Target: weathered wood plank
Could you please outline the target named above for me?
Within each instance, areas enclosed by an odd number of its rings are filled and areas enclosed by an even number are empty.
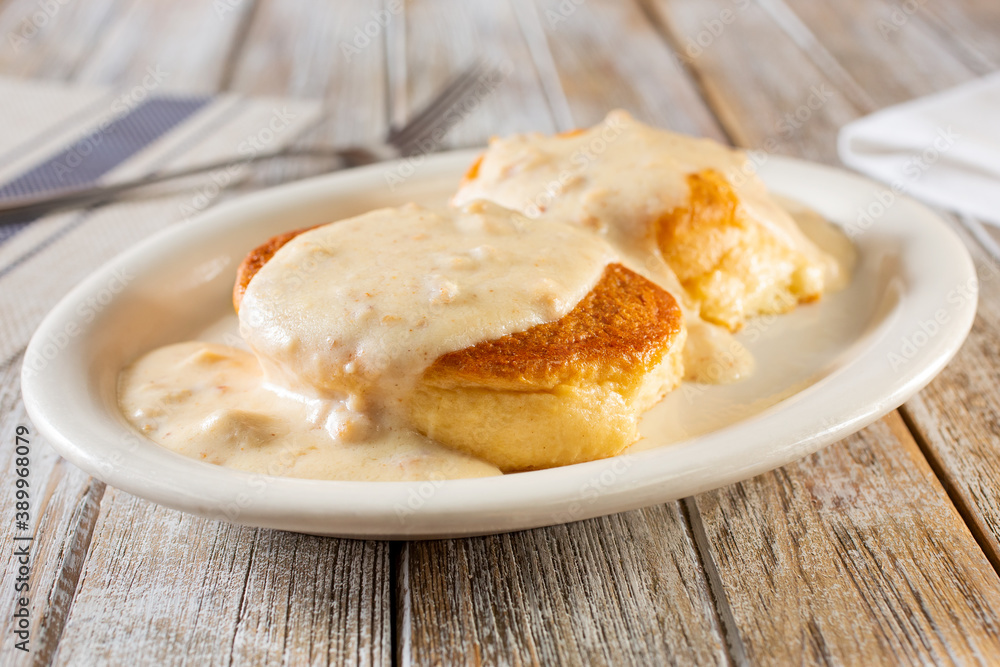
[[[402,577],[400,596],[403,607],[400,651],[403,664],[725,664],[726,657],[703,575],[677,502],[642,510],[550,528],[482,538],[403,544],[400,566]]]
[[[975,75],[922,20],[907,21],[899,28],[885,26],[886,16],[891,16],[896,5],[885,2],[864,2],[860,0],[850,0],[835,7],[801,0],[767,0],[766,7],[793,40],[800,44],[812,61],[830,77],[829,67],[824,67],[825,63],[833,61],[842,74],[867,102],[860,110],[866,113],[913,98],[939,91],[972,79]]]
[[[15,522],[15,486],[7,483],[0,499],[0,511],[5,519],[0,525],[0,539],[9,547],[9,563],[0,574],[0,586],[10,593],[0,598],[0,629],[5,639],[0,648],[0,664],[48,663],[60,636],[91,536],[104,486],[61,459],[46,445],[27,417],[20,396],[20,376],[21,356],[0,370],[0,414],[4,415],[0,429],[0,465],[5,480],[15,480],[15,436],[17,427],[23,425],[29,428],[29,487],[31,508],[28,530],[19,530]],[[29,600],[28,646],[30,653],[25,654],[15,648],[15,599],[22,597]],[[14,541],[14,536],[32,536],[28,549],[31,555],[28,589],[15,594],[15,587],[21,574],[11,552],[25,543]]]
[[[387,107],[385,29],[380,21],[392,24],[397,15],[383,10],[380,0],[333,5],[319,0],[302,0],[295,2],[262,2],[256,11],[239,56],[233,64],[229,90],[255,96],[303,97],[323,100],[323,118],[312,130],[304,134],[295,145],[313,147],[341,147],[382,140],[388,129]],[[328,159],[298,159],[260,166],[240,188],[246,190],[325,172],[332,166]]]
[[[671,503],[641,511],[551,528],[493,537],[405,544],[400,551],[398,658],[402,663],[549,664],[559,662],[591,664],[680,663],[716,664],[727,661],[723,641],[681,506]],[[562,82],[583,77],[598,63],[613,58],[620,36],[554,57],[547,49],[552,37],[536,11],[519,2],[512,5],[516,23],[502,6],[480,7],[481,18],[467,16],[473,9],[464,4],[461,13],[448,10],[450,32],[434,32],[429,6],[407,6],[405,29],[391,33],[390,49],[405,49],[413,62],[427,52],[470,52],[469,33],[488,41],[495,56],[519,62],[530,55],[534,64],[518,65],[513,76],[524,76],[515,87],[496,90],[498,101],[515,91],[522,107],[517,125],[496,124],[491,113],[477,113],[462,124],[465,135],[482,141],[491,134],[524,129],[548,131],[590,118],[600,106],[600,83],[562,99]],[[594,14],[584,4],[573,18],[588,24],[572,29],[595,36],[598,23],[608,30],[627,30],[610,8]],[[711,128],[711,118],[697,98],[690,95],[684,123]],[[675,68],[658,83],[691,86]],[[455,64],[448,67],[430,66],[423,74],[444,80]],[[626,83],[615,84],[623,99],[638,100],[641,96]],[[570,122],[558,110],[560,99],[568,100]],[[565,73],[558,69],[565,58],[577,69]],[[573,41],[576,33],[568,28],[558,38]],[[483,25],[497,25],[495,35],[483,32]],[[537,81],[521,74],[538,70]],[[632,22],[642,18],[629,13]],[[677,108],[677,119],[686,112]]]
[[[56,589],[65,599],[52,616],[52,630],[39,629],[34,636],[51,638],[44,655],[52,657],[61,631],[64,639],[54,660],[60,664],[151,662],[176,665],[187,659],[210,664],[289,663],[389,662],[391,651],[391,612],[388,544],[332,540],[243,528],[180,514],[111,489],[88,516],[87,531],[72,543],[91,544],[85,564],[66,555],[60,571],[55,557],[45,557],[45,576],[57,579],[53,584],[40,577],[40,585]],[[128,43],[121,45],[133,63],[159,63],[172,74],[172,84],[192,90],[214,90],[226,76],[223,62],[234,48],[228,42],[245,33],[229,13],[216,20],[211,3],[183,8],[147,44]],[[339,81],[329,73],[330,62],[320,52],[310,61],[314,80],[364,100],[384,96],[384,70],[368,81]],[[89,58],[86,76],[114,85],[127,82],[134,73],[115,64],[106,51]],[[327,131],[340,139],[371,137],[384,126],[384,113],[369,115],[364,126],[352,127],[345,116],[333,121]],[[215,29],[217,42],[189,59],[169,45],[171,39],[181,44],[191,33],[180,25],[187,20],[207,25],[191,27],[199,34]],[[135,6],[112,19],[117,31],[129,26],[141,33],[152,33],[156,11],[167,12],[165,5],[148,9]],[[251,32],[269,44],[269,62],[279,66],[291,57],[272,36],[252,27],[245,34],[247,50],[256,48]],[[73,504],[62,500],[68,509],[51,504],[50,530],[60,529],[55,519],[72,516]],[[74,470],[86,490],[87,477]],[[324,89],[301,91],[318,97]],[[68,484],[64,494],[70,496],[74,488]]]
[[[0,33],[3,37],[3,46],[0,50],[0,71],[7,75],[62,80],[71,80],[85,57],[108,28],[111,19],[119,9],[123,0],[95,0],[88,2],[46,3],[44,8],[34,0],[13,0],[0,6]]]
[[[472,4],[458,0],[443,2],[412,2],[388,25],[389,52],[395,54],[389,73],[390,89],[395,94],[390,101],[390,118],[400,123],[414,110],[427,103],[447,81],[476,59],[482,58],[496,67],[498,76],[465,100],[445,122],[452,128],[441,145],[445,147],[484,145],[490,136],[532,130],[551,132],[556,129],[546,92],[538,77],[529,46],[522,37],[519,18],[507,2]]]
[[[386,664],[391,653],[387,543],[336,540],[200,520],[109,489],[102,507],[92,547],[55,660],[60,665],[145,663],[163,665],[189,663],[212,665],[245,664]]]
[[[598,123],[611,108],[624,108],[640,120],[681,132],[724,140],[725,136],[715,117],[702,100],[696,84],[684,69],[683,62],[662,39],[639,5],[633,2],[599,2],[571,3],[560,0],[546,0],[538,4],[537,14],[556,69],[556,74],[571,108],[575,126],[585,127]],[[527,4],[520,0],[515,4]]]
[[[984,660],[999,650],[995,609],[1000,582],[896,414],[811,458],[759,478],[695,498],[693,520],[704,537],[710,569],[717,571],[724,618],[732,619],[734,653],[765,663],[824,661],[840,663],[953,660]],[[679,49],[702,36],[701,49],[687,62],[701,79],[729,134],[748,146],[761,147],[778,139],[776,150],[836,163],[835,136],[841,124],[868,110],[866,100],[886,101],[889,93],[867,89],[876,76],[861,71],[867,49],[858,45],[853,58],[840,58],[843,45],[861,43],[839,35],[827,41],[814,35],[784,17],[769,2],[770,13],[750,3],[713,2],[691,5],[659,1],[653,9]],[[793,125],[787,119],[819,90],[823,99]],[[866,66],[878,72],[892,71],[886,62],[878,67]]]
[[[973,71],[982,76],[1000,69],[1000,44],[996,38],[1000,31],[1000,6],[994,3],[977,0],[955,0],[945,3],[919,3],[915,12],[908,6],[882,6],[883,18],[892,26],[904,29],[912,23],[924,22],[937,33],[939,39],[945,44]],[[889,34],[895,32],[887,28]]]
[[[76,82],[123,85],[138,83],[155,71],[162,80],[162,90],[178,89],[188,93],[212,93],[218,90],[226,74],[230,51],[243,26],[242,20],[255,7],[252,1],[221,0],[217,2],[202,2],[198,0],[176,0],[168,3],[133,2],[117,9],[110,18],[101,38],[83,57],[74,77]]]
[[[835,86],[825,74],[806,59],[798,46],[779,31],[772,18],[756,5],[742,0],[731,2],[719,0],[705,3],[690,3],[650,0],[649,9],[676,51],[700,83],[708,101],[729,136],[736,145],[773,153],[790,154],[819,161],[836,162],[835,136],[838,127],[859,115],[856,103]],[[770,32],[777,33],[781,39],[769,39]],[[794,114],[804,108],[798,119]]]
[[[1000,568],[1000,455],[996,446],[1000,439],[1000,396],[997,391],[1000,361],[994,337],[1000,317],[1000,268],[970,237],[964,237],[976,260],[980,281],[978,314],[967,342],[944,372],[923,392],[906,404],[904,411],[921,444],[995,567]],[[790,0],[795,11],[858,82],[882,104],[890,104],[960,84],[976,75],[948,51],[953,45],[949,39],[927,29],[919,12],[896,19],[893,30],[878,22],[893,19],[891,5],[857,2],[850,19],[801,0]],[[888,84],[877,73],[893,69],[896,63],[914,63],[915,75],[903,75]],[[956,20],[989,23],[998,19],[983,5],[981,18],[956,14],[957,9],[943,9]],[[849,22],[858,21],[851,40],[839,37]],[[969,291],[956,288],[955,299],[964,300]],[[947,303],[941,306],[949,311],[955,304]],[[980,11],[972,6],[965,7],[970,11]]]
[[[979,280],[979,307],[969,337],[950,365],[923,391],[907,403],[902,410],[932,464],[996,569],[1000,571],[1000,447],[1000,417],[996,389],[1000,382],[1000,348],[995,334],[1000,324],[1000,266],[988,255],[973,246]]]
[[[887,664],[929,662],[988,663],[1000,653],[1000,581],[934,477],[899,416],[894,413],[865,430],[798,463],[740,484],[696,497],[696,504],[745,654],[751,662],[762,664]]]

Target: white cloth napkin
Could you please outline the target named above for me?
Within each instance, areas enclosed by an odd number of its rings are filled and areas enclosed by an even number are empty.
[[[952,89],[882,110],[844,126],[839,133],[838,153],[846,165],[888,184],[894,191],[903,192],[934,205],[1000,226],[1000,72]]]

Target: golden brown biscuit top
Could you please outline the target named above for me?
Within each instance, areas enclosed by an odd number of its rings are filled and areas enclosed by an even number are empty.
[[[675,299],[659,286],[619,264],[609,264],[594,288],[566,315],[558,320],[442,355],[426,371],[424,379],[435,384],[481,383],[487,376],[492,384],[514,387],[544,387],[583,378],[631,383],[633,378],[655,365],[681,329],[683,316]],[[277,235],[249,253],[239,267],[233,298],[237,312],[249,281],[280,248],[310,227]]]
[[[678,304],[670,294],[652,282],[619,264],[610,264],[591,292],[569,313],[559,320],[443,355],[437,359],[425,373],[424,380],[436,384],[460,385],[464,383],[482,384],[485,377],[493,388],[551,386],[583,379],[632,383],[634,379],[657,363],[682,328],[682,315]]]

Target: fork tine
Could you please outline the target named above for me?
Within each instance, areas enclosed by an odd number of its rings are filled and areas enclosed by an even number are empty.
[[[307,155],[336,156],[349,166],[368,163],[400,155],[407,156],[417,152],[415,143],[438,123],[448,109],[459,101],[486,75],[493,71],[482,58],[478,60],[461,72],[418,113],[401,128],[391,130],[385,142],[396,150],[388,150],[388,146],[360,146],[326,150],[297,150],[281,149],[275,152],[258,154],[251,159],[225,160],[167,172],[149,174],[140,178],[104,185],[75,188],[41,195],[23,196],[0,202],[0,227],[24,221],[25,217],[37,217],[57,210],[96,205],[112,201],[122,194],[136,188],[209,171],[274,158]]]
[[[484,70],[485,66],[483,59],[478,59],[457,74],[445,87],[438,91],[434,98],[426,104],[418,113],[413,116],[400,128],[394,128],[390,131],[389,136],[395,138],[401,135],[412,135],[413,130],[424,123],[429,119],[436,117],[443,105],[452,103],[456,93],[462,93],[466,87],[478,78]]]
[[[414,142],[425,134],[439,121],[444,113],[478,83],[482,76],[490,71],[481,58],[457,76],[432,100],[416,115],[402,127],[389,133],[388,141],[406,155]]]

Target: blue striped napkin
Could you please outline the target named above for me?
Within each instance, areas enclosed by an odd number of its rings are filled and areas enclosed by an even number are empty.
[[[165,169],[177,169],[230,158],[244,158],[288,145],[315,123],[321,110],[317,101],[172,94],[158,91],[155,75],[127,90],[68,87],[35,81],[0,78],[0,200],[138,177]],[[162,187],[157,196],[139,198],[93,209],[64,212],[36,219],[28,215],[0,228],[0,355],[0,367],[16,359],[44,314],[74,285],[96,267],[149,234],[206,209],[218,200],[226,185],[239,180],[240,173],[230,170],[189,179],[190,188]]]

